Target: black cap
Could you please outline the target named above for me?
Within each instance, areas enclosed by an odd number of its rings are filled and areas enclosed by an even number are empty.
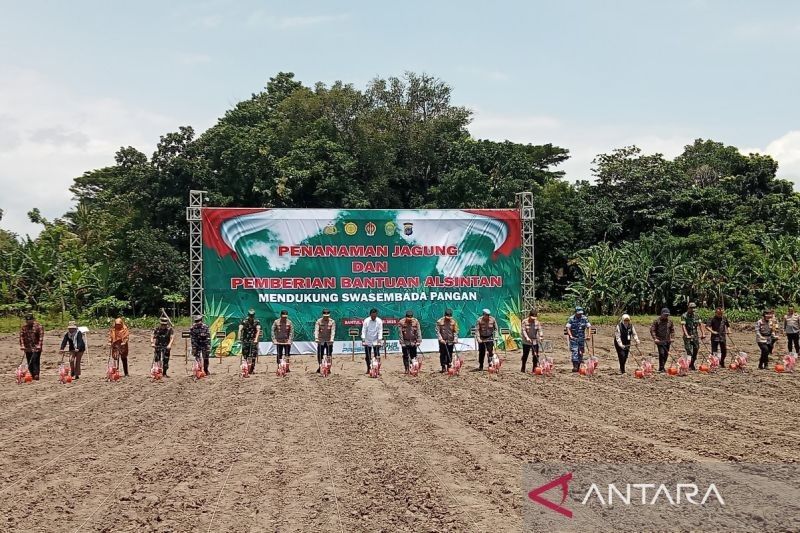
[[[25,320],[34,320],[34,318],[33,314],[29,313],[28,312],[25,316]]]
[[[409,310],[407,310],[405,314],[406,317],[413,317],[413,311]]]
[[[378,310],[376,308],[372,308],[369,313],[371,314],[376,313],[377,315]]]
[[[288,311],[284,310],[283,309],[280,313],[281,316],[286,316],[288,315]]]
[[[444,313],[446,317],[447,316],[452,316],[453,312],[452,309],[448,309],[450,308],[446,309]]]
[[[328,309],[323,309],[322,312],[323,315],[330,315],[330,310]]]
[[[531,309],[529,312],[529,316],[536,316],[537,314],[537,313],[536,309]]]
[[[253,316],[255,315],[255,310],[252,308],[250,308],[248,312],[248,315]]]

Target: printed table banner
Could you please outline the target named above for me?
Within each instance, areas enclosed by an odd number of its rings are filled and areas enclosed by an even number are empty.
[[[252,307],[262,327],[262,354],[270,347],[272,322],[286,309],[295,328],[293,352],[306,353],[313,350],[314,326],[323,309],[328,309],[336,323],[335,353],[352,352],[352,335],[356,335],[356,352],[360,351],[360,326],[372,307],[377,309],[387,331],[387,339],[398,340],[397,322],[410,310],[420,322],[425,347],[436,349],[436,322],[449,307],[460,328],[459,339],[472,346],[470,331],[484,308],[488,307],[500,326],[519,334],[521,223],[517,210],[375,210],[203,208],[203,275],[206,317],[214,335],[221,330],[227,333],[226,339],[215,339],[214,350],[223,355],[240,353],[238,325]]]

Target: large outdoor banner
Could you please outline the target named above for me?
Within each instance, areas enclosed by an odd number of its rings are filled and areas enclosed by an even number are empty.
[[[410,309],[421,322],[425,351],[437,348],[435,323],[449,307],[461,330],[460,337],[471,343],[469,331],[484,308],[489,308],[501,327],[519,331],[521,225],[518,210],[383,210],[203,208],[203,270],[206,316],[214,331],[229,332],[218,351],[237,355],[241,349],[236,335],[239,323],[253,307],[264,331],[262,353],[271,350],[269,330],[282,309],[287,311],[296,328],[293,352],[313,352],[314,323],[326,307],[336,321],[336,353],[362,350],[359,342],[351,343],[350,328],[359,328],[373,306],[389,330],[389,351],[399,351],[396,323]]]

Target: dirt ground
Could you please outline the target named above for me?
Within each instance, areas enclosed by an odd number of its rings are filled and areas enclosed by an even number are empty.
[[[737,333],[733,340],[750,354],[751,371],[643,379],[618,374],[609,327],[601,327],[594,344],[601,359],[599,375],[589,378],[570,374],[566,347],[559,327],[545,327],[545,336],[553,341],[557,373],[551,378],[519,373],[520,352],[509,353],[500,376],[468,371],[476,366],[475,354],[467,354],[465,372],[453,378],[438,374],[438,358],[427,359],[420,377],[403,376],[400,356],[389,356],[380,379],[367,378],[363,360],[337,355],[330,378],[317,376],[314,356],[294,357],[290,375],[277,378],[274,357],[261,357],[256,374],[247,380],[238,377],[238,357],[212,362],[212,375],[195,383],[183,358],[184,340],[176,340],[169,379],[153,383],[148,376],[151,356],[148,331],[133,332],[131,351],[132,376],[117,383],[104,382],[106,352],[103,335],[91,332],[81,380],[65,386],[57,383],[57,336],[47,334],[40,382],[17,386],[12,375],[22,356],[15,335],[0,337],[0,448],[0,531],[357,531],[414,532],[522,531],[521,466],[528,461],[624,461],[648,463],[698,461],[797,462],[798,454],[797,405],[800,398],[799,375],[757,371],[752,333]],[[652,528],[670,530],[666,523]]]

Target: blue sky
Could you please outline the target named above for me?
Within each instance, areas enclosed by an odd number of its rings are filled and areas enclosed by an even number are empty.
[[[407,70],[434,74],[454,86],[454,102],[476,111],[470,130],[476,137],[537,143],[552,142],[570,149],[573,157],[564,167],[570,180],[591,178],[591,159],[597,154],[631,143],[672,157],[696,137],[711,138],[751,151],[770,153],[781,163],[779,174],[800,184],[800,70],[795,65],[800,55],[800,2],[687,0],[670,2],[596,1],[528,2],[521,1],[467,2],[271,2],[220,0],[185,2],[30,1],[0,3],[0,183],[6,193],[0,203],[6,214],[0,226],[21,234],[35,233],[24,214],[36,206],[49,218],[63,214],[70,206],[69,184],[83,171],[111,164],[117,147],[130,144],[150,155],[160,135],[187,124],[202,132],[236,102],[260,90],[277,71],[293,71],[303,83],[346,81],[362,88],[372,77],[398,75]]]

